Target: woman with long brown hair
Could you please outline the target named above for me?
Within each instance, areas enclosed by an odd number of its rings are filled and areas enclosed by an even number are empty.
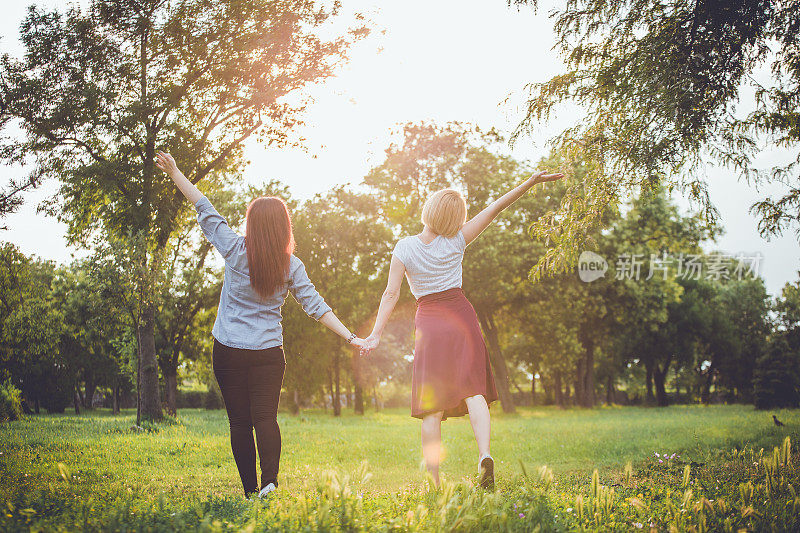
[[[158,151],[156,165],[169,175],[184,195],[196,207],[199,224],[204,234],[225,260],[224,280],[216,319],[212,331],[214,342],[212,358],[214,373],[220,387],[229,419],[231,447],[246,496],[258,495],[264,497],[276,489],[281,445],[280,430],[277,421],[277,411],[285,364],[282,341],[281,308],[289,291],[308,314],[355,346],[363,347],[363,341],[344,326],[319,294],[307,276],[304,265],[293,253],[295,247],[289,211],[284,201],[276,197],[261,197],[253,200],[247,208],[245,237],[236,234],[203,194],[185,177],[169,154]],[[256,474],[256,443],[261,467],[260,486]],[[254,428],[257,443],[253,439]]]

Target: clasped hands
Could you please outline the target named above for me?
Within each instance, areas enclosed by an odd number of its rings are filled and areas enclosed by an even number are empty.
[[[380,335],[372,334],[365,339],[358,337],[354,338],[350,343],[350,344],[359,348],[360,355],[367,355],[374,349],[379,345],[380,339]]]

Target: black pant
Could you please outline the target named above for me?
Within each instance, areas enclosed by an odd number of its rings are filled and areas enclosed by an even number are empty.
[[[256,473],[256,450],[253,437],[253,427],[255,431],[261,470],[261,488],[270,483],[277,483],[281,445],[281,437],[277,419],[278,404],[285,368],[285,359],[282,346],[260,350],[250,350],[227,347],[215,340],[213,350],[213,369],[222,394],[229,419],[231,445],[246,497],[259,490]]]

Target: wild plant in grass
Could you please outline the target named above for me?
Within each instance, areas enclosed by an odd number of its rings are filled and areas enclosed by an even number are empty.
[[[658,452],[654,452],[654,456],[659,464],[667,463],[667,466],[670,466],[673,460],[681,458],[677,453],[673,452],[672,454],[662,453],[664,454],[659,454]]]
[[[597,469],[594,469],[593,473],[592,473],[590,489],[591,498],[594,500],[598,498],[599,490],[599,473]]]
[[[630,486],[631,479],[633,474],[633,469],[632,464],[629,460],[625,465],[623,472],[623,476],[624,484],[626,488]]]
[[[594,515],[594,519],[598,527],[611,516],[615,499],[615,493],[614,489],[600,484],[599,479],[599,472],[594,468],[591,480],[590,489],[590,494]]]
[[[789,436],[786,436],[782,444],[781,451],[782,449],[782,459],[785,465],[787,465],[793,468],[793,464],[791,462],[791,440]]]
[[[754,491],[754,487],[751,481],[747,481],[749,482],[739,484],[739,488],[740,500],[742,507],[748,506],[752,500]]]
[[[360,487],[366,484],[372,476],[368,469],[368,465],[365,460],[352,474],[344,474],[334,471],[323,472],[322,480],[318,483],[316,508],[311,513],[307,501],[304,509],[310,522],[323,529],[329,528],[334,529],[339,528],[346,531],[354,528],[363,512],[361,495],[354,491],[354,483]]]
[[[583,529],[584,509],[584,500],[583,495],[579,493],[575,498],[575,510],[577,518],[582,529]]]
[[[554,475],[551,469],[544,465],[539,469],[540,478],[542,482],[543,486],[545,492],[548,491],[554,480]]]

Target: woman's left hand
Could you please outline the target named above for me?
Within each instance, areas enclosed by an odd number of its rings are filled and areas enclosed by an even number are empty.
[[[533,184],[544,183],[544,182],[555,181],[564,177],[564,173],[559,173],[547,174],[543,171],[535,173],[530,177],[533,178]]]
[[[173,157],[169,154],[161,151],[156,151],[156,166],[170,176],[178,170],[177,165]]]

